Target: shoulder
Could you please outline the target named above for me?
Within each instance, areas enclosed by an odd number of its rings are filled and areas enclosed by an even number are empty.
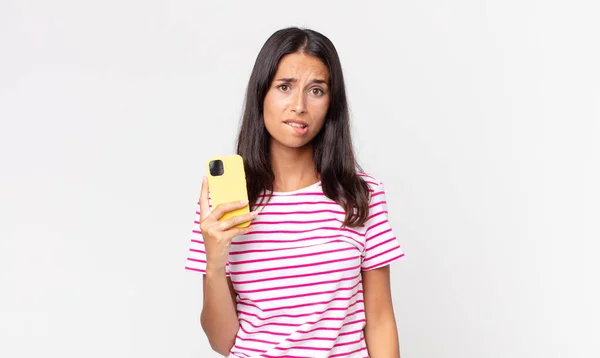
[[[383,189],[383,184],[379,179],[368,173],[363,172],[357,170],[357,176],[363,180],[368,185],[369,189],[371,192],[376,191],[382,191]]]

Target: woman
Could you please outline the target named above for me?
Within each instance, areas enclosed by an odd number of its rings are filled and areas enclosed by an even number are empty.
[[[211,345],[216,352],[229,357],[399,357],[399,346],[390,290],[389,264],[404,255],[388,221],[385,195],[382,183],[361,171],[355,160],[350,134],[348,109],[342,71],[337,52],[329,39],[316,31],[288,27],[275,32],[265,43],[258,56],[249,81],[237,151],[244,159],[251,213],[222,222],[217,221],[226,212],[243,207],[245,203],[223,204],[210,211],[207,182],[204,178],[191,246],[186,268],[203,273],[204,296],[201,323]],[[234,228],[238,223],[253,220],[249,228]]]

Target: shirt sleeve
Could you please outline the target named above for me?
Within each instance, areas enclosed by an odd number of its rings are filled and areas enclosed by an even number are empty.
[[[386,266],[404,256],[404,254],[399,242],[394,233],[388,220],[388,215],[386,198],[383,183],[380,182],[374,189],[371,195],[368,218],[365,224],[366,229],[365,234],[365,247],[363,253],[362,265],[361,270],[366,271]]]
[[[195,212],[188,253],[185,265],[185,269],[198,272],[205,274],[206,272],[206,254],[204,240],[200,227],[200,206],[198,201],[196,212]],[[229,263],[226,264],[226,276],[230,276],[229,267]]]

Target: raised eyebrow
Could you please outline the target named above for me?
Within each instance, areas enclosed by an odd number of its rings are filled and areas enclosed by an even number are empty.
[[[319,84],[323,84],[328,85],[328,82],[322,79],[312,79],[314,80],[310,81],[311,85],[313,83]]]
[[[297,82],[297,79],[295,78],[281,78],[276,80],[276,81],[281,82],[286,82],[293,83]],[[314,79],[310,81],[309,84],[323,84],[328,85],[328,82],[322,79]]]

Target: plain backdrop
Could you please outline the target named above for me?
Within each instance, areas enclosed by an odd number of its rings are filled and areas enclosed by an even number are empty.
[[[272,32],[291,25],[313,28],[329,37],[338,49],[346,79],[356,149],[363,168],[386,184],[391,221],[407,255],[392,267],[392,288],[403,358],[598,357],[600,353],[599,225],[600,135],[599,7],[592,1],[477,0],[392,2],[338,1],[215,1],[163,0],[51,1],[1,0],[0,5],[0,357],[215,357],[200,327],[201,275],[183,270],[202,175],[208,158],[233,152],[247,82],[258,51]]]

